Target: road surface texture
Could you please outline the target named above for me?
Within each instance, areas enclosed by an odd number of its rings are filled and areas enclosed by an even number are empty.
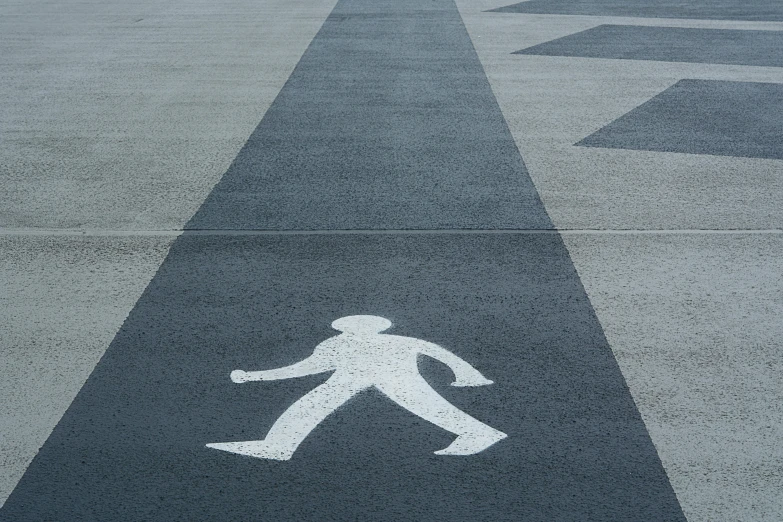
[[[612,0],[534,0],[513,4],[496,0],[309,0],[0,2],[0,318],[0,520],[514,520],[775,521],[783,519],[783,180],[783,6],[770,0],[630,1]],[[438,455],[456,436],[401,407],[376,387],[363,391],[326,416],[288,460],[255,458],[206,447],[210,443],[260,440],[296,401],[331,378],[329,372],[270,382],[232,383],[233,370],[259,371],[296,364],[337,332],[330,323],[350,315],[375,315],[391,321],[388,333],[441,345],[494,383],[480,386],[448,386],[460,376],[433,358],[419,357],[417,371],[451,405],[509,437],[472,455]]]

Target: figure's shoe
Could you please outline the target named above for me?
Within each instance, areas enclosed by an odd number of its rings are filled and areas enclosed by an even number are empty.
[[[263,440],[257,440],[255,441],[246,441],[222,443],[214,443],[206,444],[207,447],[237,454],[266,459],[286,461],[292,457],[293,451],[285,450],[268,446]]]
[[[472,433],[460,435],[445,449],[433,452],[438,455],[471,455],[483,451],[491,446],[508,437],[505,433],[489,428],[491,429],[480,433]]]

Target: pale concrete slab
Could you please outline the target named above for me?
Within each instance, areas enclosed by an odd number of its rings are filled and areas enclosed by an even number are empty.
[[[0,360],[0,453],[0,505],[4,502],[81,387],[115,335],[118,329],[165,257],[174,236],[130,237],[16,236],[0,235],[0,322],[2,326],[2,356]]]
[[[283,85],[336,0],[287,0],[212,2],[197,0],[118,2],[89,1],[85,2],[2,2],[0,25],[0,127],[3,145],[0,151],[0,227],[22,228],[178,229],[190,218],[230,164]]]
[[[783,311],[783,234],[564,234],[564,240],[685,513],[690,521],[740,520],[775,521],[783,520],[783,450],[779,442],[783,439]]]
[[[562,57],[513,55],[515,51],[604,24],[637,25],[730,29],[783,30],[783,23],[763,22],[741,22],[487,13],[483,11],[500,6],[495,0],[461,1],[457,3],[504,115],[540,195],[555,226],[562,229],[666,229],[781,228],[783,224],[783,160],[575,147],[576,143],[685,78],[736,81],[783,83],[783,68]]]

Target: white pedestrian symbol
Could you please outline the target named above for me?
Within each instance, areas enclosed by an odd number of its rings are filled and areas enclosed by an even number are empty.
[[[249,372],[238,370],[231,372],[231,381],[238,383],[284,379],[335,371],[328,380],[308,393],[292,405],[277,419],[264,440],[206,444],[210,448],[265,459],[289,460],[297,448],[312,430],[331,413],[362,390],[375,387],[395,402],[420,417],[456,435],[456,439],[446,448],[434,453],[440,455],[469,455],[478,453],[508,436],[459,410],[436,392],[420,375],[417,366],[417,357],[422,354],[437,359],[450,367],[456,378],[452,386],[481,386],[493,383],[465,361],[438,345],[414,338],[381,333],[393,324],[383,317],[367,315],[345,316],[334,321],[331,326],[342,333],[320,343],[309,358],[290,366],[270,370]]]

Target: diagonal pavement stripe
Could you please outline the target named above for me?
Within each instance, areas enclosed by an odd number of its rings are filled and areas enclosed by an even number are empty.
[[[560,237],[556,234],[212,235],[187,232],[180,237],[95,370],[1,511],[8,519],[153,520],[269,519],[274,520],[684,520],[681,510]],[[307,228],[318,220],[341,229],[355,227],[366,211],[379,207],[368,228],[436,228],[459,222],[477,228],[500,228],[507,220],[522,228],[548,228],[549,220],[535,193],[452,1],[437,0],[425,5],[415,1],[341,0],[240,156],[191,223],[191,228]],[[233,384],[227,376],[237,368],[259,370],[292,364],[309,356],[314,346],[335,334],[328,324],[351,313],[379,315],[392,321],[391,333],[435,342],[466,360],[496,384],[479,388],[451,388],[449,371],[428,358],[418,362],[421,373],[443,398],[510,437],[481,453],[464,457],[432,455],[454,437],[395,405],[378,393],[369,390],[352,399],[312,432],[289,462],[242,457],[205,448],[205,443],[262,438],[284,409],[326,379],[324,375],[270,383]],[[347,169],[348,161],[369,162],[377,156],[404,198],[396,202],[399,218],[379,204],[376,190],[394,190],[383,184],[367,192],[354,186],[372,177],[363,169]],[[296,157],[297,151],[320,167],[281,175],[267,163]],[[329,80],[320,68],[324,59],[330,64],[357,63]],[[339,106],[318,110],[289,101],[320,98],[325,106],[342,98]],[[485,171],[460,167],[481,148]],[[371,108],[392,98],[396,104],[384,116]],[[447,156],[473,143],[483,144],[457,159]],[[395,139],[393,146],[376,138],[384,132]],[[455,185],[436,190],[454,176]],[[449,148],[433,150],[445,138]],[[299,197],[313,206],[299,208]],[[309,149],[321,142],[317,157]]]
[[[780,138],[783,134],[783,119],[780,114],[783,107],[783,84],[772,83],[683,79],[651,99],[577,143],[576,146],[618,148],[638,150],[777,159],[783,159],[783,149],[780,145]]]
[[[530,0],[493,9],[492,12],[513,13],[553,14],[600,16],[614,16],[719,20],[778,21],[783,21],[783,7],[780,3],[767,0],[746,0],[742,2],[731,0],[693,0],[689,2],[683,2],[679,0]]]
[[[517,51],[512,54],[529,55],[580,57],[629,60],[645,60],[679,62],[748,65],[757,66],[783,67],[783,56],[774,51],[783,47],[783,31],[690,28],[603,24],[596,27]]]

